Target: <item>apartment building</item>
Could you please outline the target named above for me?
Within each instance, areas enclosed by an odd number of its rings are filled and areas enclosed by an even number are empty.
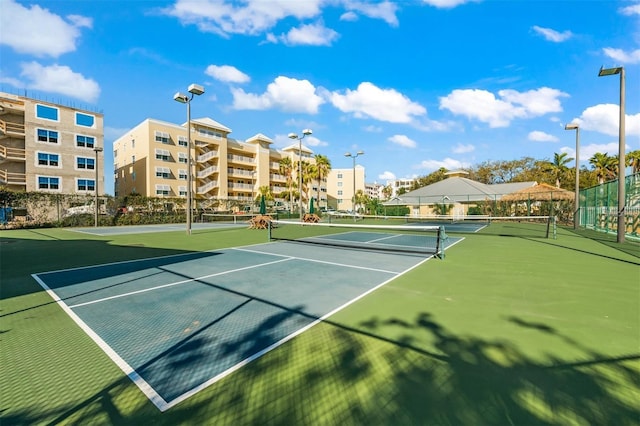
[[[365,189],[365,167],[356,164],[355,168],[336,169],[332,169],[327,178],[327,183],[329,202],[329,207],[334,208],[340,211],[353,211],[353,197],[355,192]]]
[[[0,91],[0,184],[14,190],[37,191],[66,194],[95,194],[97,171],[103,170],[103,114],[97,113],[7,93]],[[104,191],[104,176],[98,176],[98,191]]]
[[[282,204],[287,204],[289,188],[285,174],[281,170],[281,161],[288,157],[292,166],[292,181],[297,182],[296,166],[300,157],[303,163],[314,163],[313,151],[303,145],[294,144],[281,150],[272,148],[273,140],[260,133],[244,141],[229,137],[232,129],[210,118],[191,119],[192,158],[193,162],[193,196],[198,206],[218,208],[222,210],[252,204],[260,192],[261,187],[268,186],[276,201]],[[122,196],[135,193],[147,196],[162,197],[186,197],[188,180],[188,138],[186,124],[180,125],[147,118],[114,142],[114,152],[115,196]],[[303,194],[303,198],[316,197],[318,183],[314,182]],[[326,193],[326,183],[320,182],[321,195]],[[326,195],[320,199],[320,205],[326,205]]]
[[[392,191],[391,198],[398,196],[400,190],[402,193],[411,191],[412,186],[415,180],[416,179],[404,178],[393,180],[387,181],[387,186],[390,186]]]
[[[375,182],[373,183],[365,183],[365,194],[371,198],[372,199],[384,199],[384,196],[383,191],[384,185]]]

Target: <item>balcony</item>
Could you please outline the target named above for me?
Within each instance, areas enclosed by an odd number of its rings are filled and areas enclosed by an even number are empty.
[[[3,121],[5,120],[0,120],[0,137],[7,137],[11,136],[25,138],[25,125],[20,123],[9,122]]]
[[[9,172],[5,170],[0,170],[0,184],[9,185],[26,186],[26,174],[24,173]]]
[[[26,161],[26,154],[25,149],[9,147],[7,147],[0,145],[0,163],[7,161]]]
[[[253,185],[233,182],[229,182],[228,184],[228,188],[231,189],[236,190],[240,190],[253,191],[254,187]]]
[[[250,170],[236,169],[232,168],[228,168],[227,172],[229,176],[242,177],[247,177],[251,178],[253,176],[254,172],[255,171]]]
[[[206,162],[212,158],[218,156],[219,152],[214,150],[212,150],[198,156],[197,157],[197,161],[200,162]]]
[[[218,186],[218,182],[216,181],[211,181],[202,186],[198,186],[197,190],[197,194],[204,194],[208,192],[212,189]]]
[[[254,163],[255,161],[253,157],[252,157],[230,154],[227,155],[227,159],[229,162],[244,163]]]

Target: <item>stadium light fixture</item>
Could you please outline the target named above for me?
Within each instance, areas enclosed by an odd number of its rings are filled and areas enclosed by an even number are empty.
[[[352,154],[349,152],[345,153],[345,157],[351,157],[353,160],[353,194],[352,203],[353,215],[354,223],[356,220],[356,158],[359,156],[364,155],[364,151],[359,151],[354,154]]]
[[[187,186],[187,201],[186,224],[186,233],[190,236],[192,228],[192,197],[193,199],[192,188],[193,184],[192,179],[192,158],[191,127],[191,110],[190,105],[195,95],[202,95],[205,91],[203,86],[196,84],[190,84],[187,91],[192,94],[189,96],[180,92],[175,93],[173,99],[176,101],[187,105],[187,135],[188,153],[187,157],[188,161]]]
[[[620,87],[619,94],[620,98],[619,113],[619,153],[618,158],[619,162],[618,179],[617,238],[618,243],[625,243],[625,233],[626,229],[625,222],[625,204],[626,199],[625,190],[625,168],[626,164],[625,153],[625,72],[624,67],[605,68],[601,67],[598,74],[599,77],[620,74]]]
[[[579,125],[575,123],[570,123],[565,126],[565,130],[576,130],[575,153],[575,185],[574,208],[574,230],[578,228],[579,216]]]
[[[299,144],[298,149],[298,172],[299,194],[299,217],[301,222],[303,219],[302,192],[302,146],[301,141],[307,136],[312,134],[312,129],[303,129],[302,132],[302,137],[300,137],[295,133],[289,133],[288,137],[291,139],[297,139]]]

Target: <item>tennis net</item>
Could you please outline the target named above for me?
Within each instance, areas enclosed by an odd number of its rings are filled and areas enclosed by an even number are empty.
[[[202,213],[200,216],[200,221],[203,223],[227,223],[240,224],[247,223],[253,218],[259,215],[258,213],[244,213],[240,214],[224,213]],[[278,215],[270,215],[273,217]]]
[[[444,257],[445,242],[447,238],[445,228],[441,226],[415,226],[356,224],[332,223],[304,223],[296,221],[281,221],[270,221],[269,228],[269,241],[275,241],[280,240],[353,249],[406,253],[425,255],[434,255],[440,258]]]

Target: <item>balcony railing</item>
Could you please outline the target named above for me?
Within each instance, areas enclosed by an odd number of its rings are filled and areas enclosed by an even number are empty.
[[[204,185],[198,187],[197,189],[197,193],[200,194],[204,194],[211,190],[212,189],[218,186],[218,182],[216,181],[211,181]]]
[[[9,160],[22,161],[26,161],[26,153],[25,149],[9,147],[7,147],[0,145],[0,161]]]
[[[6,136],[14,135],[15,136],[20,136],[25,137],[25,125],[20,123],[9,122],[3,121],[5,120],[0,120],[0,131],[1,135]]]
[[[24,173],[9,172],[5,170],[0,170],[0,183],[8,185],[18,185],[22,186],[26,185],[26,174]]]
[[[254,163],[255,161],[253,157],[242,156],[238,155],[228,154],[227,157],[228,161],[237,162],[250,163]]]
[[[218,151],[212,150],[198,156],[197,159],[198,162],[205,162],[214,157],[218,155],[219,153]]]

